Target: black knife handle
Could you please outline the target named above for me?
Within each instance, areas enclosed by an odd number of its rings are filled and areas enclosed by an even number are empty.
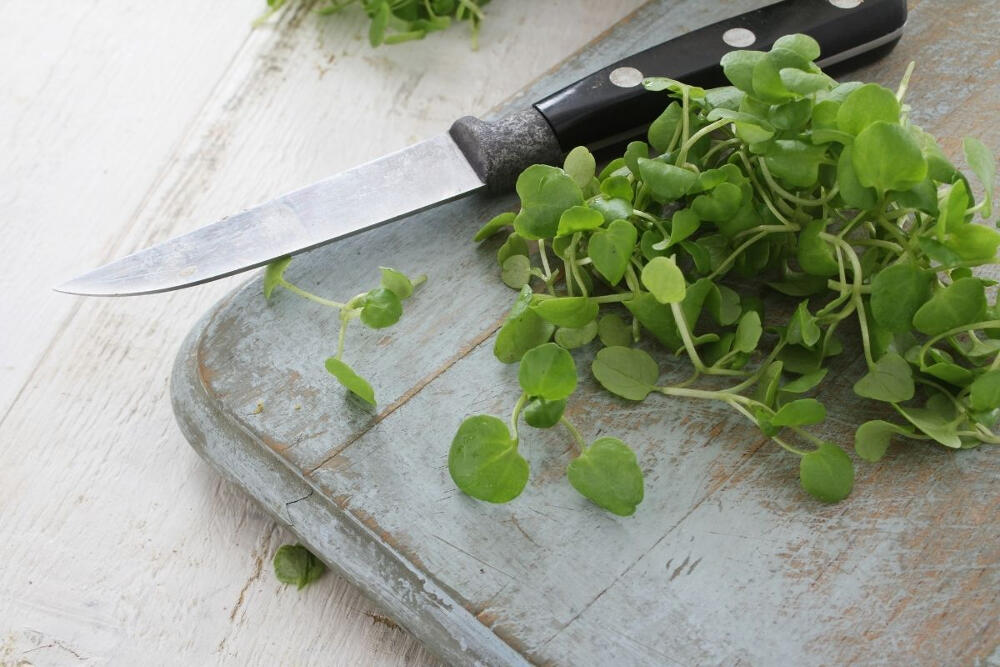
[[[906,0],[786,0],[704,27],[620,60],[539,101],[530,109],[488,124],[470,116],[457,120],[450,131],[453,137],[492,191],[509,190],[520,171],[534,163],[558,163],[565,152],[580,144],[595,149],[638,136],[661,113],[665,105],[663,94],[647,91],[641,84],[643,77],[664,76],[705,88],[727,84],[719,63],[724,54],[739,47],[766,51],[777,38],[790,33],[804,33],[814,37],[821,46],[820,66],[855,62],[879,47],[891,48],[900,37],[906,18]]]

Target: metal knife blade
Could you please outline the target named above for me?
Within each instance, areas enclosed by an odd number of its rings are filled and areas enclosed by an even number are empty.
[[[890,49],[900,37],[906,18],[906,0],[784,0],[677,37],[601,69],[524,110],[488,123],[468,116],[455,122],[448,133],[378,159],[200,229],[116,261],[56,287],[58,291],[87,295],[114,296],[155,293],[194,285],[264,265],[274,259],[321,245],[479,190],[503,191],[512,188],[519,173],[533,163],[559,164],[565,152],[576,145],[603,146],[612,138],[631,138],[650,124],[669,102],[640,86],[644,76],[666,76],[706,88],[727,83],[718,60],[734,47],[734,34],[738,45],[765,49],[785,33],[802,32],[815,38],[821,49],[820,64],[853,64]]]

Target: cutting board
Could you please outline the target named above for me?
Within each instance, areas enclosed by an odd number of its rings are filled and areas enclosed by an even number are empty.
[[[505,506],[477,502],[457,491],[446,470],[448,446],[463,417],[483,413],[506,417],[518,394],[516,367],[499,364],[492,355],[493,336],[516,294],[499,282],[495,240],[477,248],[470,239],[478,224],[517,204],[511,196],[466,198],[297,257],[285,274],[295,285],[342,300],[377,285],[380,264],[427,276],[396,326],[379,332],[352,325],[344,358],[371,381],[379,403],[374,409],[346,394],[323,367],[336,348],[337,314],[283,291],[266,302],[257,276],[213,308],[183,343],[173,376],[173,402],[180,426],[194,448],[221,473],[237,484],[335,570],[361,588],[392,617],[450,663],[595,665],[688,663],[817,664],[864,662],[946,664],[1000,661],[1000,452],[990,448],[956,452],[923,443],[896,444],[880,464],[858,462],[855,492],[836,506],[813,502],[797,485],[797,463],[726,406],[663,398],[632,405],[600,391],[586,371],[567,411],[587,439],[619,434],[636,450],[646,479],[646,498],[632,518],[613,517],[576,494],[564,477],[574,449],[565,431],[523,428],[521,451],[531,463],[531,479],[522,496]],[[892,54],[857,75],[893,87],[910,59],[919,61],[909,95],[914,120],[938,135],[947,153],[958,160],[961,135],[977,135],[996,151],[1000,19],[987,2],[913,2],[905,36]],[[652,2],[510,102],[512,110],[630,52],[764,3],[749,1],[718,3]],[[877,405],[856,399],[850,385],[864,371],[857,345],[849,342],[820,392],[830,414],[822,436],[849,447],[858,422],[885,415]],[[681,360],[663,359],[664,382],[681,381],[688,371]],[[592,349],[575,352],[580,369],[588,368]]]

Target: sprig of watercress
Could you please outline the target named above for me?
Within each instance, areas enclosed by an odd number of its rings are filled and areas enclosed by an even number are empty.
[[[380,267],[381,282],[379,287],[357,295],[345,302],[333,301],[313,294],[289,282],[284,276],[292,257],[286,256],[267,264],[263,280],[263,292],[266,299],[270,299],[275,289],[280,288],[321,305],[339,310],[340,323],[336,354],[326,359],[325,366],[328,372],[353,394],[372,405],[376,404],[374,391],[369,382],[355,372],[343,359],[347,327],[352,320],[358,319],[368,328],[379,329],[391,326],[399,320],[403,311],[403,302],[413,294],[415,288],[426,281],[426,275],[421,275],[411,280],[404,274],[392,268]]]
[[[509,229],[497,255],[504,283],[521,291],[496,339],[493,353],[502,363],[520,363],[522,391],[508,426],[494,417],[470,417],[460,427],[449,456],[451,475],[461,490],[484,501],[505,502],[519,495],[528,480],[529,464],[518,452],[518,417],[535,404],[540,427],[563,423],[582,452],[567,469],[571,485],[599,505],[617,514],[630,514],[642,497],[642,475],[634,454],[621,441],[603,438],[586,448],[575,426],[557,418],[576,383],[570,349],[599,341],[590,372],[606,390],[626,400],[712,400],[729,406],[797,460],[802,488],[824,503],[846,499],[854,485],[853,461],[842,448],[815,435],[808,428],[824,421],[827,409],[811,393],[822,387],[829,360],[843,351],[840,336],[852,330],[859,336],[866,369],[853,386],[858,397],[888,404],[899,418],[858,424],[854,446],[860,459],[878,461],[894,438],[934,442],[955,449],[1000,443],[994,430],[1000,417],[1000,312],[991,280],[975,275],[971,269],[995,265],[1000,233],[988,222],[992,216],[996,165],[990,152],[976,139],[964,139],[965,158],[985,195],[975,203],[968,178],[949,161],[933,137],[912,122],[905,96],[913,65],[895,92],[874,83],[836,82],[815,65],[820,46],[805,34],[779,38],[770,51],[733,51],[720,62],[732,85],[708,90],[663,78],[647,79],[646,89],[664,92],[665,111],[651,124],[646,141],[636,141],[600,170],[587,148],[572,149],[562,167],[531,165],[516,181],[521,209],[496,216],[475,235],[478,242]],[[667,352],[688,357],[692,376],[680,384],[661,385],[658,357]],[[551,375],[551,382],[526,384],[524,379]]]

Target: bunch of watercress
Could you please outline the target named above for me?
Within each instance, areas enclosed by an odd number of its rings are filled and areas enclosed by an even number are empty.
[[[263,294],[269,300],[274,290],[279,287],[312,301],[339,310],[340,324],[336,355],[325,360],[326,370],[352,393],[372,405],[376,404],[374,391],[369,382],[355,372],[343,359],[347,327],[352,320],[357,318],[367,327],[377,329],[389,327],[399,321],[403,311],[402,303],[412,295],[415,288],[426,281],[426,276],[420,275],[412,280],[402,273],[391,268],[381,267],[381,283],[379,287],[358,295],[345,302],[338,302],[323,298],[304,290],[285,279],[284,274],[292,258],[287,255],[267,265],[263,281]]]
[[[769,52],[735,51],[721,59],[730,86],[707,90],[668,79],[647,79],[645,87],[673,98],[648,130],[648,142],[636,141],[598,172],[594,156],[584,147],[569,152],[563,167],[532,165],[516,181],[521,210],[499,215],[477,233],[478,241],[513,226],[497,255],[504,283],[521,291],[496,339],[494,353],[502,363],[520,363],[521,390],[508,426],[492,416],[472,416],[462,423],[450,449],[449,467],[456,485],[470,496],[495,503],[520,495],[529,477],[529,464],[518,452],[518,418],[539,429],[565,424],[581,452],[568,466],[569,482],[582,494],[613,513],[630,514],[642,497],[642,474],[633,453],[619,440],[603,437],[588,447],[561,414],[577,383],[570,349],[600,341],[590,371],[606,390],[629,401],[706,399],[728,405],[797,459],[803,490],[823,502],[847,498],[855,482],[852,460],[839,445],[822,440],[805,428],[825,420],[824,404],[806,395],[822,385],[829,359],[843,351],[838,335],[850,329],[859,333],[866,369],[853,386],[858,396],[890,405],[898,418],[859,424],[854,445],[858,456],[871,462],[882,458],[893,436],[932,441],[953,449],[1000,443],[993,431],[1000,411],[1000,310],[986,290],[995,282],[973,275],[971,268],[995,264],[1000,232],[973,219],[991,217],[995,163],[988,150],[974,138],[964,140],[965,158],[986,192],[976,204],[965,176],[947,159],[933,137],[912,123],[903,101],[912,65],[895,93],[877,84],[838,83],[814,65],[820,46],[805,34],[780,38]],[[660,385],[656,348],[689,358],[693,375],[678,385]]]
[[[393,44],[422,39],[429,33],[447,29],[455,21],[467,21],[471,24],[473,49],[478,47],[478,35],[483,16],[481,8],[490,0],[330,0],[315,11],[322,15],[335,14],[352,5],[359,4],[372,21],[369,30],[369,43],[374,47],[384,44]],[[266,21],[286,4],[288,0],[267,0],[267,9],[253,24],[260,25]]]

